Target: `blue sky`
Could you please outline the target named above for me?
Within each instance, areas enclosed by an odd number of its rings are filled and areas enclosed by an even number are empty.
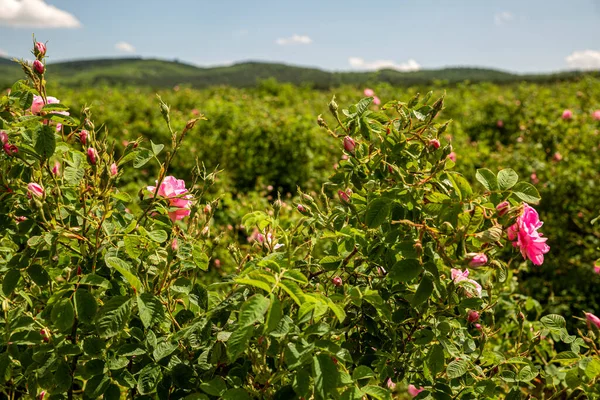
[[[247,60],[271,61],[318,67],[330,70],[364,70],[387,66],[399,69],[436,68],[447,66],[483,66],[518,72],[543,72],[579,68],[600,68],[600,0],[519,0],[459,0],[452,1],[433,0],[321,1],[229,0],[213,1],[195,0],[147,1],[109,0],[0,0],[0,54],[27,58],[33,32],[40,41],[47,41],[51,60],[139,55],[150,58],[177,59],[198,65],[218,65]]]

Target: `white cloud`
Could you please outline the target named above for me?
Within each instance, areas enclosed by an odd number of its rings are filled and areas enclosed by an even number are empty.
[[[81,27],[81,23],[75,16],[68,12],[48,4],[43,0],[0,0],[0,25],[16,27],[47,28],[77,28]]]
[[[299,35],[295,34],[290,37],[286,38],[278,38],[275,42],[279,45],[305,44],[309,44],[312,43],[312,39],[308,36],[304,35]]]
[[[600,51],[590,50],[585,50],[581,51],[576,51],[571,54],[565,58],[569,68],[581,70],[595,70],[600,69]]]
[[[500,26],[510,22],[514,20],[514,16],[509,12],[508,11],[504,11],[494,15],[494,21],[497,26]]]
[[[420,69],[420,65],[413,59],[409,59],[409,60],[403,63],[398,64],[391,60],[376,60],[369,62],[365,61],[363,58],[357,57],[350,57],[348,60],[351,67],[356,68],[354,69],[369,70],[392,69],[405,72],[412,71],[416,71]]]
[[[128,53],[135,53],[136,50],[134,46],[126,42],[125,42],[122,41],[115,44],[115,49],[121,52]]]
[[[8,56],[7,52],[2,49],[0,49],[0,57],[6,57]]]

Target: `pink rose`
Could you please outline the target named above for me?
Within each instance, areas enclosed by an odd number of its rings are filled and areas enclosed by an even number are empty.
[[[389,390],[394,391],[396,388],[396,383],[395,383],[388,377],[386,381],[386,386]]]
[[[340,190],[339,189],[338,194],[339,198],[345,203],[349,203],[351,200],[351,199],[348,193],[344,191]]]
[[[451,269],[451,275],[452,279],[455,284],[459,284],[460,282],[464,281],[468,282],[474,286],[474,288],[467,288],[466,291],[468,297],[472,296],[473,292],[479,297],[481,297],[482,288],[480,284],[474,280],[468,278],[469,274],[469,270],[462,271],[457,269]]]
[[[507,232],[509,240],[513,241],[513,246],[520,248],[521,253],[524,258],[528,258],[532,261],[534,265],[541,265],[544,260],[544,254],[548,253],[550,247],[546,244],[547,238],[544,238],[542,234],[537,231],[544,224],[539,219],[538,212],[527,204],[523,204],[523,213],[517,219],[515,224],[508,228]]]
[[[561,117],[563,120],[570,120],[572,118],[573,114],[571,110],[567,109],[565,109],[562,114]]]
[[[454,162],[456,162],[457,157],[455,152],[451,152],[448,156],[448,158]]]
[[[538,178],[536,173],[532,173],[530,177],[531,180],[533,184],[538,184],[539,182],[539,178]]]
[[[498,120],[496,124],[498,128],[502,128],[504,125],[503,120]]]
[[[369,88],[365,88],[363,93],[364,93],[365,98],[366,97],[370,97],[374,96],[375,92],[371,89]]]
[[[43,98],[40,96],[34,95],[34,97],[31,108],[31,112],[34,114],[39,114],[39,113],[44,106],[45,104]],[[59,102],[61,101],[54,97],[49,96],[45,99],[47,99],[47,104],[54,104],[61,103]]]
[[[44,190],[42,186],[36,183],[32,183],[34,182],[30,183],[27,186],[29,193],[37,197],[43,197],[44,193]]]
[[[373,104],[378,105],[380,105],[381,104],[381,100],[376,96],[373,96]]]
[[[172,176],[166,176],[158,189],[157,196],[168,199],[170,207],[177,209],[169,212],[169,216],[173,222],[184,218],[191,213],[190,209],[192,204],[191,200],[192,196],[188,194],[188,191],[185,187],[185,180],[179,180]],[[147,190],[153,194],[156,190],[156,186],[148,186]]]
[[[413,397],[415,397],[425,389],[421,388],[418,388],[411,384],[409,384],[407,390],[408,394],[412,396]]]

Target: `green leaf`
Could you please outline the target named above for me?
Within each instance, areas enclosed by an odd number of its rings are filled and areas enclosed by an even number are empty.
[[[445,363],[445,359],[443,347],[439,344],[434,344],[428,352],[426,361],[430,371],[433,377],[444,370]]]
[[[355,380],[370,378],[376,376],[370,367],[363,365],[361,365],[356,368],[355,369],[352,374],[352,379]]]
[[[73,117],[69,115],[65,115],[56,113],[50,113],[44,116],[44,118],[46,118],[63,125],[72,126],[77,126],[79,125],[79,121]],[[54,127],[51,128],[55,129]]]
[[[227,352],[230,362],[234,362],[247,348],[251,337],[255,329],[251,326],[245,326],[237,329],[233,332],[227,341]]]
[[[21,277],[20,271],[16,269],[11,269],[4,274],[2,285],[2,291],[5,296],[9,296],[13,292],[17,285]]]
[[[49,275],[40,264],[33,264],[27,269],[27,273],[36,285],[42,287],[48,284],[50,280],[50,276]]]
[[[476,179],[489,191],[493,191],[498,190],[498,181],[495,174],[491,170],[484,168],[477,170],[476,175]]]
[[[318,399],[326,399],[335,393],[339,383],[340,377],[337,367],[329,355],[322,353],[313,357],[313,363],[312,374],[314,382],[314,386],[315,394]]]
[[[178,347],[177,345],[169,342],[164,341],[157,344],[157,345],[152,354],[154,359],[158,362],[159,361],[164,358],[172,354]]]
[[[39,125],[37,129],[34,132],[33,136],[34,148],[37,153],[42,159],[46,160],[54,154],[56,146],[55,127],[47,125]]]
[[[432,293],[433,291],[433,281],[430,273],[426,272],[423,276],[415,294],[411,300],[411,304],[415,307],[427,301]]]
[[[110,286],[110,281],[98,275],[94,274],[90,274],[84,276],[79,283],[81,285],[97,286],[105,289],[109,289],[111,285]]]
[[[344,309],[337,304],[332,301],[331,298],[326,298],[328,307],[332,310],[339,322],[341,323],[345,320],[346,316]]]
[[[293,280],[299,283],[304,285],[308,284],[308,280],[305,275],[300,272],[301,271],[293,270],[288,270],[284,271],[283,276],[284,278]]]
[[[142,292],[142,283],[132,270],[132,267],[126,262],[122,260],[117,257],[106,257],[105,261],[108,266],[118,271],[127,281],[131,286],[135,288],[138,293]]]
[[[287,280],[282,281],[278,282],[278,286],[285,290],[293,300],[300,306],[304,303],[304,297],[305,299],[304,293],[302,290],[295,282]]]
[[[163,305],[157,297],[150,293],[143,293],[137,296],[137,302],[139,311],[139,315],[142,322],[145,328],[148,329],[154,325],[154,324],[162,322],[165,318],[166,314]]]
[[[101,397],[109,386],[111,382],[109,375],[100,374],[102,375],[97,375],[88,380],[86,384],[84,392],[87,398],[93,399],[97,399]]]
[[[206,393],[212,396],[220,396],[227,390],[227,386],[223,378],[219,377],[215,377],[215,378],[208,382],[204,382],[200,385],[200,389]]]
[[[86,323],[90,323],[93,321],[97,311],[97,302],[95,297],[88,291],[81,288],[78,288],[75,294],[75,302],[77,313],[78,321]]]
[[[281,303],[277,297],[273,293],[270,296],[270,307],[266,319],[264,330],[265,333],[269,333],[277,328],[281,320],[283,314],[282,309]]]
[[[106,390],[105,390],[103,398],[105,400],[120,400],[121,396],[121,394],[119,386],[115,384],[110,384]]]
[[[466,360],[460,359],[459,360],[455,360],[449,363],[447,367],[447,374],[449,379],[452,379],[460,377],[466,373],[468,369],[468,364]]]
[[[66,166],[64,170],[63,176],[65,180],[69,185],[73,185],[74,186],[78,185],[83,178],[84,176],[84,170],[79,168],[77,168],[70,166]]]
[[[133,164],[134,168],[140,168],[142,167],[154,157],[154,155],[150,150],[146,149],[142,149],[138,151],[137,150],[136,155]]]
[[[68,111],[69,107],[64,104],[58,103],[54,103],[50,104],[45,104],[41,110],[43,112],[64,111]]]
[[[168,237],[168,233],[163,230],[153,230],[155,231],[147,232],[148,237],[155,242],[160,243],[162,243],[166,241]]]
[[[528,203],[534,204],[538,204],[541,199],[539,193],[536,188],[532,185],[526,182],[520,182],[516,184],[512,190],[513,194],[522,200]]]
[[[150,141],[153,153],[155,154],[153,155],[157,155],[164,149],[164,145],[162,144],[156,144],[151,141]]]
[[[521,382],[528,382],[534,379],[538,374],[538,373],[532,365],[525,365],[518,373],[516,379]]]
[[[257,321],[262,320],[264,314],[268,311],[270,304],[270,300],[262,295],[260,294],[256,294],[248,299],[242,306],[238,316],[238,326],[243,327],[254,325]]]
[[[22,109],[27,109],[31,107],[33,103],[33,99],[34,97],[33,93],[28,91],[23,91],[19,97],[19,104]]]
[[[156,389],[162,377],[161,370],[160,366],[152,363],[147,365],[140,371],[137,385],[137,389],[140,394],[148,394],[153,393]]]
[[[240,388],[232,388],[223,393],[222,399],[225,400],[249,400],[251,399],[247,392],[244,389]]]
[[[561,316],[556,314],[552,314],[544,316],[539,320],[544,326],[550,330],[555,332],[560,331],[566,327],[566,323],[565,319]]]
[[[391,279],[397,282],[408,282],[414,279],[419,276],[423,269],[422,265],[420,263],[418,259],[404,259],[397,262],[393,265],[388,276]]]
[[[133,259],[138,259],[143,252],[142,239],[137,235],[125,235],[123,238],[124,245],[127,255]]]
[[[369,228],[375,228],[380,226],[387,218],[389,214],[390,210],[390,200],[382,198],[377,198],[370,202],[367,208],[365,215],[365,222]]]
[[[392,399],[391,394],[389,390],[378,386],[372,385],[367,385],[363,387],[361,387],[361,390],[365,393],[378,400],[390,400]]]
[[[578,361],[579,361],[580,357],[579,355],[571,351],[563,351],[555,356],[551,361],[552,362],[557,362],[563,364],[572,364]]]
[[[192,253],[192,257],[196,266],[197,267],[204,271],[208,271],[209,262],[209,258],[199,243],[196,243],[193,247]]]
[[[498,186],[500,190],[504,191],[509,189],[513,187],[517,183],[518,179],[518,174],[512,169],[508,168],[502,170],[498,172],[497,177]]]
[[[108,338],[119,334],[127,324],[129,319],[131,308],[131,302],[126,296],[116,296],[107,300],[103,306],[101,307],[96,316],[96,328],[100,337],[103,338]]]
[[[600,376],[600,360],[596,358],[590,358],[592,359],[587,359],[588,361],[587,365],[585,366],[584,371],[587,377],[591,379],[594,379]]]
[[[63,298],[56,303],[52,308],[51,316],[54,324],[60,332],[66,332],[70,331],[73,325],[75,316],[73,305],[69,298]]]
[[[460,199],[465,200],[471,197],[473,193],[471,187],[469,183],[461,174],[454,172],[450,172],[449,175],[455,183],[455,187],[459,190],[460,194]]]

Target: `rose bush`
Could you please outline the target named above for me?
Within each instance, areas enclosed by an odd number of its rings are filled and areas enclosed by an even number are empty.
[[[553,256],[540,232],[541,222],[533,207],[540,199],[539,192],[510,169],[478,169],[476,189],[455,168],[453,148],[443,138],[448,124],[437,120],[445,99],[413,98],[406,102],[394,101],[375,107],[371,96],[341,111],[334,99],[329,104],[331,118],[317,118],[321,130],[345,154],[338,167],[315,196],[300,192],[296,206],[277,198],[269,209],[250,212],[242,220],[244,239],[227,241],[232,267],[220,276],[208,266],[221,266],[211,255],[222,243],[223,235],[211,236],[212,218],[219,202],[205,197],[216,176],[195,163],[191,180],[178,179],[170,173],[175,157],[200,117],[174,128],[169,106],[159,99],[160,115],[170,136],[170,147],[137,139],[115,153],[110,131],[95,128],[89,108],[82,109],[80,122],[62,102],[49,102],[44,71],[22,62],[28,80],[15,83],[10,93],[0,98],[2,140],[0,208],[0,268],[2,283],[0,389],[6,398],[39,398],[282,399],[389,399],[401,393],[421,399],[555,397],[599,396],[600,356],[598,349],[598,318],[591,312],[579,315],[577,336],[568,333],[565,319],[557,314],[544,315],[540,303],[520,292],[515,255],[539,264]],[[121,189],[121,178],[154,162],[157,175],[137,186],[138,200]],[[36,61],[44,65],[47,48],[35,44]],[[42,97],[43,106],[32,111],[34,96]]]

